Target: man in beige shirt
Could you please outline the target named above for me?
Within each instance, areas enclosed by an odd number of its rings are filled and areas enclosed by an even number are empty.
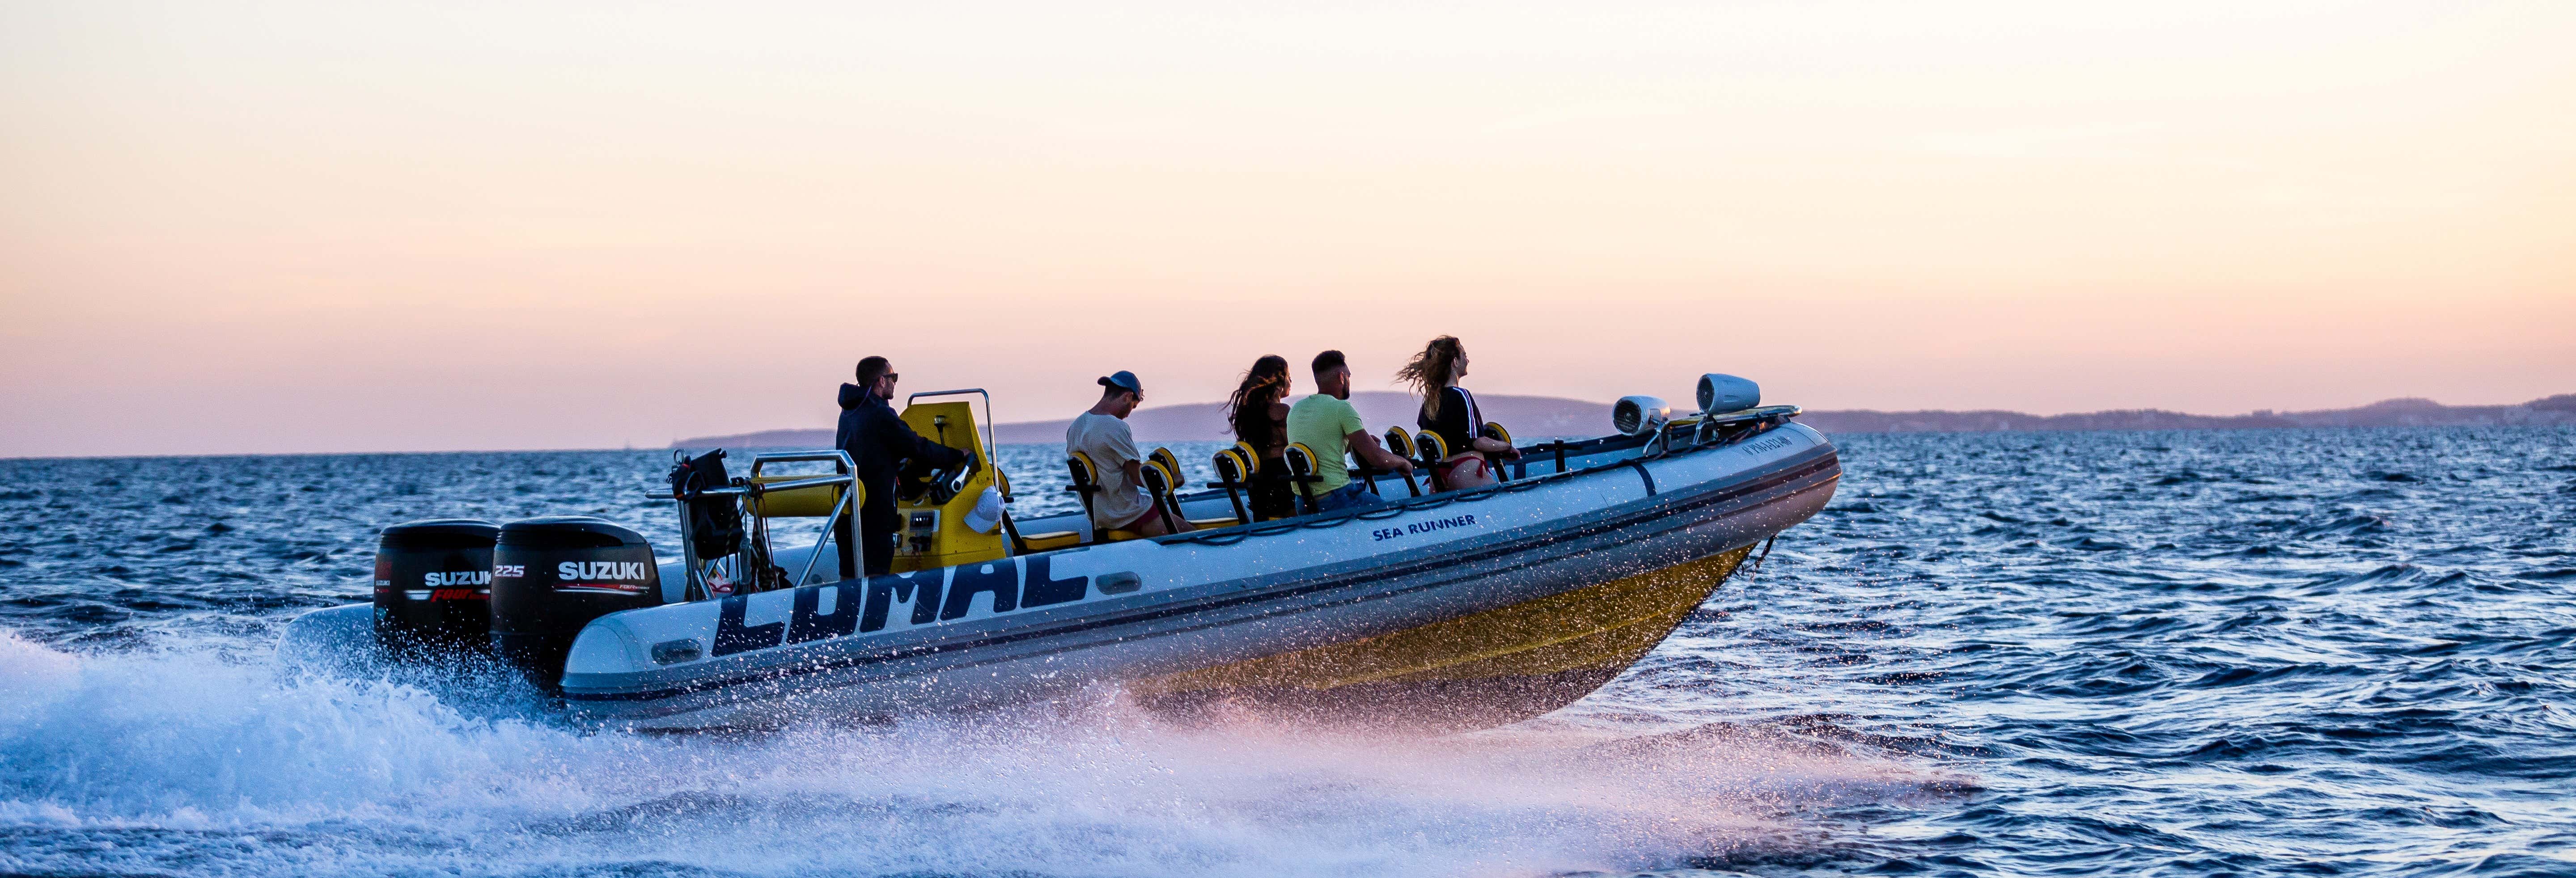
[[[1134,373],[1123,370],[1097,380],[1105,390],[1098,404],[1074,419],[1066,434],[1068,454],[1081,451],[1095,464],[1101,489],[1091,503],[1092,523],[1096,531],[1123,530],[1151,537],[1170,533],[1142,486],[1143,456],[1138,450],[1125,420],[1141,402],[1141,385]],[[1186,521],[1176,521],[1179,531],[1193,529]]]

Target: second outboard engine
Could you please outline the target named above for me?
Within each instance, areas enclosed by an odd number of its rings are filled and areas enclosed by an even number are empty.
[[[569,516],[517,520],[501,527],[494,556],[491,598],[491,642],[495,651],[549,691],[558,686],[572,642],[587,623],[607,613],[663,604],[657,564],[649,543],[634,531],[595,517]]]
[[[483,653],[489,648],[490,598],[494,544],[501,529],[488,522],[469,519],[439,519],[408,522],[383,529],[376,557],[373,596],[375,637],[380,646],[394,655],[410,658]]]

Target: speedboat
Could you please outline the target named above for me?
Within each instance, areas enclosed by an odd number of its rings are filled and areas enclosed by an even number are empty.
[[[1452,491],[1405,473],[1351,470],[1386,506],[1258,520],[1244,502],[1255,472],[1243,445],[1216,454],[1217,480],[1191,490],[1171,453],[1159,450],[1143,469],[1158,514],[1191,520],[1197,529],[1156,538],[1094,529],[1083,511],[1022,518],[967,398],[982,390],[916,394],[901,416],[920,433],[967,454],[954,471],[906,471],[894,573],[844,577],[830,534],[862,501],[849,459],[837,451],[753,454],[749,476],[731,476],[721,451],[680,459],[667,492],[683,519],[677,558],[662,558],[635,532],[598,519],[412,523],[384,531],[373,603],[314,611],[289,626],[287,649],[365,641],[420,662],[497,654],[555,692],[576,721],[641,731],[757,727],[814,719],[872,719],[1051,699],[1111,686],[1142,707],[1181,716],[1233,710],[1398,729],[1455,730],[1503,725],[1549,712],[1589,694],[1642,658],[1769,541],[1826,506],[1841,474],[1835,447],[1788,406],[1761,406],[1752,382],[1715,373],[1700,380],[1698,413],[1680,414],[1656,397],[1622,398],[1607,436],[1517,444],[1496,485]],[[822,537],[808,546],[771,547],[772,519],[822,517]],[[1389,431],[1391,449],[1438,459],[1437,436]],[[1286,479],[1311,492],[1313,449],[1294,447]],[[1088,459],[1067,460],[1075,492],[1091,490]]]

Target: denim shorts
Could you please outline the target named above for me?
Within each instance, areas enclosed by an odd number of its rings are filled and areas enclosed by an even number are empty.
[[[1315,502],[1319,511],[1328,512],[1351,510],[1363,510],[1386,506],[1386,501],[1369,491],[1365,483],[1355,481],[1316,498]]]

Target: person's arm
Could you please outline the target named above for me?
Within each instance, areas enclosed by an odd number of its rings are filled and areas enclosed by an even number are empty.
[[[925,437],[921,437],[916,434],[914,438],[918,444],[919,451],[925,456],[936,461],[939,467],[953,467],[962,465],[968,462],[969,456],[965,451],[939,443]]]
[[[938,467],[954,466],[965,461],[963,452],[918,435],[907,423],[889,412],[882,420],[883,424],[878,431],[879,446],[890,459],[912,459],[924,461]]]
[[[1108,447],[1105,451],[1124,462],[1120,464],[1126,479],[1124,484],[1130,488],[1141,490],[1143,486],[1141,476],[1143,455],[1133,440],[1132,431],[1122,420],[1109,423]]]
[[[1346,435],[1346,445],[1349,451],[1372,466],[1385,470],[1407,473],[1414,471],[1414,464],[1409,460],[1391,453],[1379,445],[1378,441],[1363,429]]]

